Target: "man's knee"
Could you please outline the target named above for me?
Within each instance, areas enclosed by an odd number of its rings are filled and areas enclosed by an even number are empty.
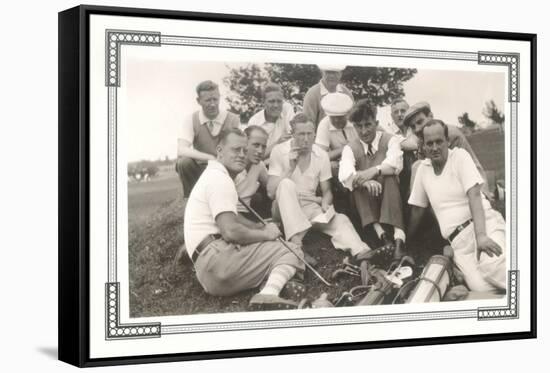
[[[176,171],[180,174],[186,170],[192,167],[196,167],[197,165],[196,161],[194,159],[187,157],[179,156],[176,162]]]
[[[287,178],[283,178],[285,179],[281,180],[277,187],[276,194],[276,198],[278,199],[282,193],[283,194],[296,193],[296,186],[295,182]]]

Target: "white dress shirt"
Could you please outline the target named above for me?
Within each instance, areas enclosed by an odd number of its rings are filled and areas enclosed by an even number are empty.
[[[351,191],[353,190],[353,180],[356,174],[356,159],[350,146],[346,145],[343,149],[340,163],[338,176],[339,180],[345,187]],[[388,149],[386,153],[386,157],[381,164],[391,166],[395,171],[396,175],[400,173],[403,167],[403,153],[400,146],[401,139],[396,136],[392,136],[388,144]],[[377,131],[374,139],[371,144],[373,154],[378,151],[379,143],[383,133],[383,131]],[[360,140],[366,155],[368,152],[368,144],[367,144]]]

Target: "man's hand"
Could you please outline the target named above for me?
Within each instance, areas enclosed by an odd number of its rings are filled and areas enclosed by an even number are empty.
[[[493,257],[494,255],[499,256],[502,254],[502,248],[494,241],[486,235],[480,235],[476,237],[477,245],[477,259],[479,262],[481,253],[484,252],[490,257]]]
[[[366,182],[373,179],[377,174],[377,169],[373,167],[366,170],[356,172],[356,174],[354,178],[354,182],[358,185],[362,185]]]
[[[287,141],[292,138],[292,135],[287,133],[286,133],[282,135],[277,142],[277,144],[279,144]]]
[[[372,196],[377,197],[381,195],[382,193],[382,185],[378,182],[374,180],[369,180],[362,184],[363,187],[367,189],[368,193]]]
[[[275,223],[267,223],[264,229],[267,235],[267,240],[275,240],[282,235],[282,234],[278,227]]]

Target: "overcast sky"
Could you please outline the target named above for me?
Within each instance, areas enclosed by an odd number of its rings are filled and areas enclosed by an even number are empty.
[[[195,87],[199,82],[209,79],[219,83],[223,94],[227,91],[221,80],[227,75],[228,70],[224,63],[216,62],[164,61],[135,58],[128,58],[125,68],[125,88],[128,112],[129,135],[127,139],[128,161],[147,159],[154,160],[168,156],[173,159],[176,155],[177,140],[184,118],[199,108],[196,99]],[[457,117],[467,111],[471,119],[479,123],[487,121],[482,114],[483,107],[488,100],[494,100],[501,112],[504,104],[504,73],[433,70],[419,69],[417,74],[409,81],[404,84],[405,97],[410,104],[420,101],[429,101],[435,116],[450,124],[458,124]],[[388,108],[382,108],[379,112],[378,119],[382,124],[391,120]]]

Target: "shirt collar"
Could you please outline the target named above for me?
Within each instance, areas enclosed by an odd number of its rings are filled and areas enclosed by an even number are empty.
[[[372,152],[374,153],[379,150],[378,149],[379,143],[383,133],[382,131],[376,131],[376,134],[374,139],[371,143],[372,148]],[[360,141],[367,150],[368,148],[368,144],[360,140]]]
[[[320,87],[320,92],[321,96],[324,96],[330,93],[326,87],[325,86],[322,80],[319,81]],[[341,93],[345,93],[343,86],[340,84],[338,84],[336,88],[336,91]]]
[[[199,112],[199,121],[202,125],[210,121],[214,122],[216,124],[223,124],[225,120],[227,115],[227,111],[225,110],[220,109],[219,113],[216,118],[212,120],[208,118],[207,118],[202,109]]]
[[[339,131],[342,129],[337,129],[337,128],[333,126],[332,122],[328,119],[329,123],[329,131]],[[353,128],[353,124],[349,121],[348,120],[344,128]],[[325,118],[330,118],[328,116]]]
[[[263,123],[261,124],[272,123],[274,122],[268,122],[265,116],[265,109],[262,109],[260,114],[262,119],[263,119]],[[281,111],[281,113],[278,117],[276,122],[275,123],[282,119],[283,115],[283,111]]]
[[[217,170],[229,175],[229,173],[225,166],[217,160],[209,160],[208,163],[208,168],[213,170]]]

